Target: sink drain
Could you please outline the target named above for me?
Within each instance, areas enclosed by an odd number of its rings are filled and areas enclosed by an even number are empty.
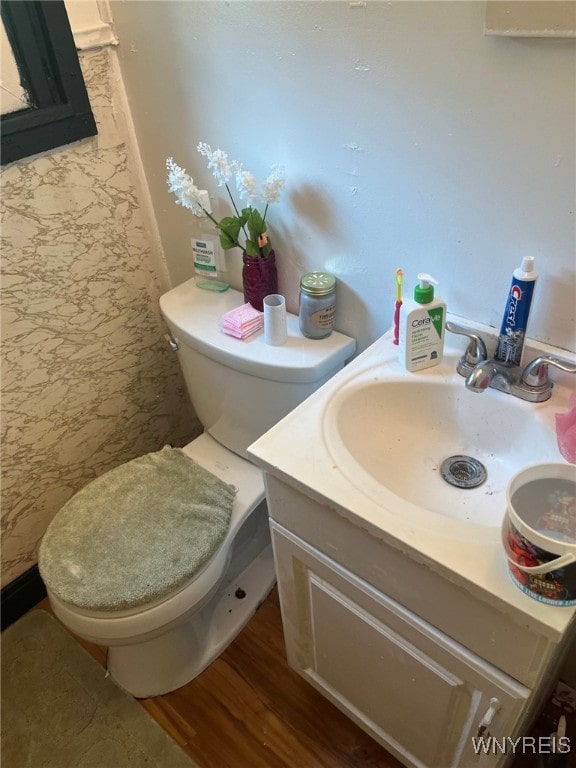
[[[464,455],[454,455],[444,460],[440,468],[441,474],[445,481],[454,486],[461,488],[475,488],[482,484],[487,478],[487,473],[483,464],[476,459],[472,457]]]

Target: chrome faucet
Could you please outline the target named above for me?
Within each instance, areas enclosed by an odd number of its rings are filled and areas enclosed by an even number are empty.
[[[513,383],[513,369],[517,366],[492,359],[486,359],[475,366],[466,378],[465,386],[473,392],[481,393],[489,387],[511,394]]]
[[[565,372],[576,373],[576,365],[551,356],[541,356],[534,359],[522,370],[514,364],[488,358],[486,345],[481,337],[472,330],[449,321],[445,327],[450,332],[468,337],[470,341],[466,351],[459,361],[457,367],[458,373],[466,378],[465,386],[472,392],[481,393],[490,387],[530,402],[543,402],[550,398],[553,385],[549,378],[549,366],[555,367]]]

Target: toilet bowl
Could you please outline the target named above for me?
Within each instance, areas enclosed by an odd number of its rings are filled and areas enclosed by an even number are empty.
[[[247,447],[339,370],[354,353],[355,340],[335,332],[322,341],[306,339],[299,334],[297,317],[288,315],[288,342],[277,348],[265,344],[262,331],[243,342],[223,334],[218,325],[222,314],[244,303],[242,295],[232,289],[222,294],[200,290],[192,279],[161,297],[161,310],[171,332],[171,346],[176,349],[194,408],[205,430],[203,434],[183,448],[181,452],[216,477],[237,489],[228,526],[224,537],[208,559],[182,583],[147,602],[115,608],[93,609],[69,599],[49,578],[48,557],[73,562],[74,554],[66,549],[73,545],[49,534],[53,525],[57,531],[58,514],[40,547],[39,566],[55,614],[69,629],[84,639],[108,647],[107,667],[112,677],[134,697],[147,697],[165,693],[184,685],[205,669],[238,634],[273,587],[275,577],[262,472],[247,459]],[[162,509],[158,509],[158,520],[162,520]],[[166,569],[171,566],[166,552]]]

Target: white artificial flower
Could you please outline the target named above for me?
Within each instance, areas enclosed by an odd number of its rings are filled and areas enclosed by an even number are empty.
[[[229,180],[238,167],[236,161],[229,162],[227,153],[219,149],[212,151],[210,145],[200,142],[197,147],[198,152],[203,155],[208,159],[208,167],[217,181],[219,186],[225,185]]]
[[[204,142],[199,142],[197,146],[197,151],[202,155],[208,158],[209,162],[211,160],[212,154],[211,146]]]
[[[185,170],[177,165],[171,157],[166,160],[166,166],[168,171],[167,180],[169,191],[175,194],[177,203],[191,210],[195,215],[200,217],[207,215],[202,205],[200,191],[194,184],[193,180]]]
[[[281,166],[274,165],[270,174],[263,183],[263,195],[264,199],[267,204],[277,202],[285,185],[285,180],[283,176],[283,170]]]
[[[219,149],[214,150],[207,143],[199,142],[196,150],[207,159],[209,169],[220,186],[225,186],[233,208],[232,215],[226,216],[219,221],[212,215],[209,206],[205,210],[202,204],[203,197],[191,177],[170,158],[166,161],[169,190],[175,194],[177,203],[186,207],[199,216],[207,216],[212,222],[219,233],[221,245],[225,250],[234,247],[251,250],[250,254],[266,258],[273,250],[267,230],[266,217],[269,203],[277,202],[285,185],[282,167],[275,165],[264,183],[260,194],[256,178],[236,160],[229,161],[228,154]],[[237,190],[240,197],[250,208],[240,211],[228,183],[235,175]],[[253,207],[260,196],[266,204],[263,214]]]
[[[257,190],[257,185],[255,177],[250,172],[239,169],[236,174],[236,182],[240,198],[250,205],[256,201],[258,195]]]

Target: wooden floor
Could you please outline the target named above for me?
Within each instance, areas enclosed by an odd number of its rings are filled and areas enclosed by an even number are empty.
[[[278,595],[275,589],[239,636],[215,662],[192,682],[172,693],[140,701],[142,705],[201,768],[402,768],[401,764],[292,670],[286,664]],[[105,665],[105,651],[100,647],[80,641],[100,664]],[[514,762],[514,768],[532,768],[538,764],[534,756],[526,755]],[[47,599],[36,607],[52,612]],[[567,765],[573,767],[574,752]]]
[[[140,701],[142,705],[201,768],[402,768],[401,764],[301,678],[286,663],[277,590],[275,589],[239,636],[215,662],[192,682],[172,693]],[[105,653],[102,648],[81,641],[99,663],[105,666]],[[50,611],[49,602],[45,600],[36,607]]]

